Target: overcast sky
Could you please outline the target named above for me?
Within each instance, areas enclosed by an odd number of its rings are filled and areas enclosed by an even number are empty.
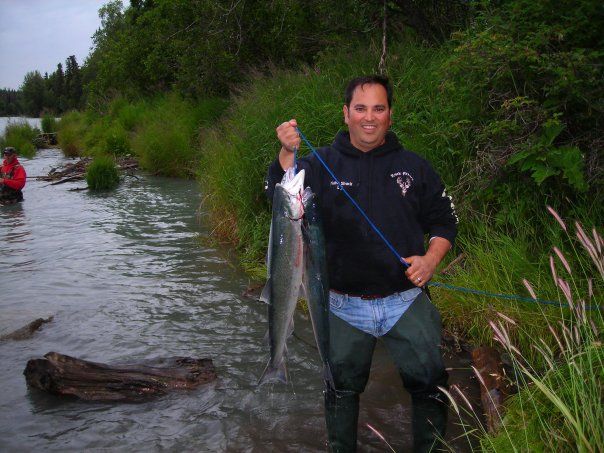
[[[22,82],[26,73],[38,69],[43,76],[45,72],[51,73],[56,70],[57,63],[61,62],[65,70],[65,60],[71,55],[75,55],[77,62],[81,65],[89,53],[92,42],[91,37],[100,26],[99,8],[110,0],[0,0],[0,88],[18,89]]]

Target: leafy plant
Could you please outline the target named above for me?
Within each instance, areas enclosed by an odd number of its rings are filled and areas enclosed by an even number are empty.
[[[555,140],[566,127],[556,117],[544,123],[542,133],[534,143],[529,142],[524,145],[523,149],[515,154],[508,160],[507,165],[512,167],[517,163],[521,171],[530,171],[533,178],[538,185],[542,184],[545,180],[554,176],[561,175],[571,187],[580,192],[587,190],[587,184],[583,175],[583,159],[579,148],[572,146],[555,147]]]

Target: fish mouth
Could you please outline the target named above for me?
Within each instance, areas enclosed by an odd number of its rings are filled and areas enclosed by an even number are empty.
[[[297,174],[294,175],[293,168],[287,169],[287,171],[283,181],[281,185],[286,192],[291,196],[297,196],[302,192],[304,184],[305,173],[304,169],[300,170]]]

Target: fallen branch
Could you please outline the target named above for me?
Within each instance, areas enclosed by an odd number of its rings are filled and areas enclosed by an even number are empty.
[[[193,389],[216,379],[216,373],[211,359],[197,359],[182,357],[159,359],[142,364],[110,365],[83,360],[50,351],[41,359],[33,359],[28,361],[24,374],[28,385],[54,394],[74,396],[85,400],[102,401],[122,401],[133,402],[164,394],[171,390],[184,389]]]
[[[52,321],[53,317],[52,316],[47,319],[39,318],[31,322],[22,328],[18,329],[11,333],[0,337],[0,340],[22,340],[31,338],[36,331],[44,324]]]

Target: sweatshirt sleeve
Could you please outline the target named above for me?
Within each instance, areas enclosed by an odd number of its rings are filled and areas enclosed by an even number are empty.
[[[424,232],[428,234],[430,239],[434,237],[440,237],[446,239],[453,245],[457,234],[457,227],[458,219],[452,199],[447,193],[444,185],[438,174],[434,171],[427,161],[424,170],[424,186],[423,195],[421,203],[421,217],[420,219]]]
[[[265,192],[270,202],[272,203],[275,186],[278,183],[282,180],[285,173],[286,172],[282,169],[278,159],[275,159],[268,168],[268,172],[265,181]]]

